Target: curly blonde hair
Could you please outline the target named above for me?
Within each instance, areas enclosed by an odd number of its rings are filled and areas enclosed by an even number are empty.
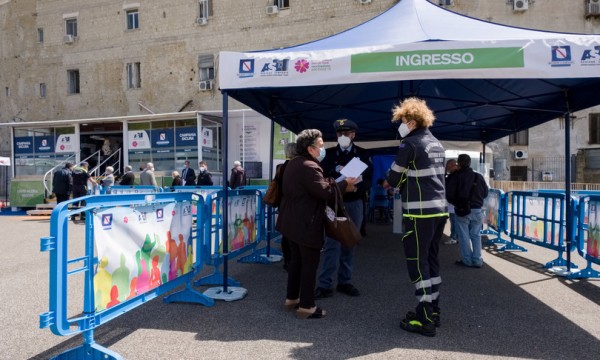
[[[392,122],[399,122],[404,118],[408,121],[414,120],[418,127],[426,127],[428,128],[432,126],[435,120],[435,116],[424,100],[415,97],[411,97],[404,100],[392,109]]]

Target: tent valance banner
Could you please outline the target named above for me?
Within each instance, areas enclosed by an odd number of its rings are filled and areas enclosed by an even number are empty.
[[[221,52],[219,58],[219,80],[221,91],[296,133],[307,128],[317,128],[323,131],[325,141],[335,140],[335,132],[331,125],[335,119],[350,118],[358,124],[358,141],[394,140],[398,138],[396,128],[390,122],[392,107],[405,97],[416,96],[427,101],[437,118],[431,132],[440,140],[489,142],[573,112],[597,105],[600,101],[596,94],[600,84],[600,35],[563,33],[533,30],[496,24],[455,13],[425,0],[400,0],[395,6],[371,20],[338,34],[319,40],[282,49],[251,52]]]

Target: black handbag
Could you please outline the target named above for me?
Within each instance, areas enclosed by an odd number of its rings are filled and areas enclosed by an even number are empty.
[[[326,235],[340,242],[344,247],[349,248],[356,246],[362,237],[359,230],[352,220],[347,214],[343,201],[341,192],[335,182],[332,186],[335,192],[333,207],[327,206],[326,205],[324,225]]]

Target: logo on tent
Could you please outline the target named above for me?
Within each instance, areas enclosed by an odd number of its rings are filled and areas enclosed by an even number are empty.
[[[158,222],[160,222],[164,220],[164,211],[161,207],[161,209],[156,209],[156,218]]]
[[[587,49],[583,51],[581,58],[581,65],[600,65],[600,46],[596,46],[592,49]]]
[[[297,61],[294,66],[295,70],[300,73],[304,73],[309,69],[310,65],[308,61],[304,59],[301,59]]]
[[[240,78],[247,77],[253,77],[254,75],[254,59],[241,59],[239,65],[239,70],[238,75]]]
[[[571,46],[552,46],[551,53],[551,60],[550,65],[553,67],[566,66],[570,66],[572,63],[571,50]]]

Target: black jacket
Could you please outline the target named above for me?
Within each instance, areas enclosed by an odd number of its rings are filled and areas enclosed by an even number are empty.
[[[123,185],[134,185],[135,177],[135,173],[134,175],[133,171],[127,171],[123,176],[120,183],[118,184]]]
[[[482,175],[473,171],[471,168],[462,168],[448,176],[446,193],[447,199],[451,204],[456,205],[463,200],[469,199],[470,207],[476,209],[482,208],[484,204],[484,200],[488,194],[488,187]]]
[[[53,185],[52,192],[56,194],[65,195],[71,195],[73,188],[73,182],[71,170],[67,168],[62,168],[54,173],[53,178]]]
[[[372,176],[373,167],[368,155],[364,149],[353,143],[347,154],[337,145],[334,147],[326,149],[326,155],[321,164],[324,176],[336,179],[341,175],[337,170],[337,166],[346,166],[353,158],[357,157],[364,163],[368,165],[368,167],[362,174],[362,181],[356,185],[357,191],[355,192],[348,192],[344,194],[343,198],[345,202],[350,201],[366,199],[366,194],[370,187]]]
[[[206,171],[202,172],[199,173],[197,181],[197,185],[200,186],[213,186],[212,175],[207,169]]]
[[[182,171],[181,175],[182,179],[185,183],[186,186],[195,186],[196,184],[196,177],[194,169],[190,168],[184,168]]]
[[[418,217],[447,216],[447,207],[445,195],[445,151],[441,143],[432,134],[428,128],[417,128],[402,140],[395,160],[387,174],[386,179],[389,185],[400,188],[404,217]]]

